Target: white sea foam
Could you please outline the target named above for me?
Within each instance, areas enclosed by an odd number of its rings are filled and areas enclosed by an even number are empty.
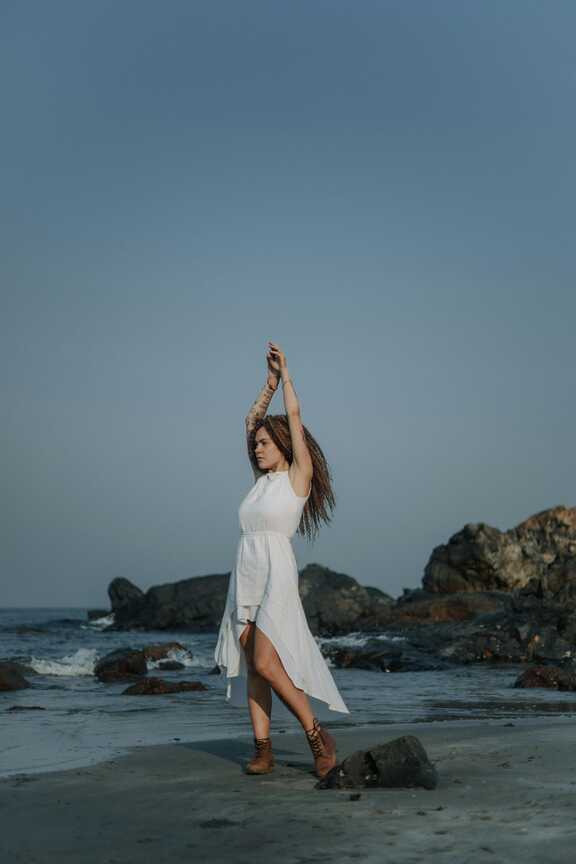
[[[58,659],[44,659],[33,655],[28,664],[37,672],[43,675],[66,676],[86,676],[93,675],[96,662],[100,659],[96,649],[79,649],[75,652]],[[200,656],[192,653],[186,649],[171,649],[164,657],[158,660],[147,659],[147,671],[158,669],[163,661],[177,661],[185,667],[201,667],[212,668],[214,664],[213,658],[206,652],[200,652]]]
[[[97,653],[96,649],[92,649],[82,648],[71,654],[58,659],[44,659],[32,656],[28,664],[38,673],[44,675],[67,676],[84,676],[93,675]]]
[[[165,656],[158,660],[147,659],[147,666],[148,670],[157,669],[163,662],[170,661],[175,661],[181,663],[184,667],[198,666],[199,662],[196,656],[186,649],[170,649]]]
[[[327,646],[344,647],[362,647],[369,641],[373,639],[385,640],[388,642],[398,642],[405,641],[405,637],[388,635],[382,632],[378,633],[365,633],[356,631],[343,636],[327,637],[316,637],[319,644]]]
[[[114,623],[115,617],[115,613],[112,612],[107,615],[91,620],[87,623],[81,625],[81,629],[102,629],[106,628]]]

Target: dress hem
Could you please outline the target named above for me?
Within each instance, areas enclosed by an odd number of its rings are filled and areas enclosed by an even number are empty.
[[[336,699],[329,697],[324,689],[310,683],[304,675],[300,673],[297,662],[279,635],[270,616],[261,605],[256,616],[255,624],[269,639],[276,650],[288,677],[296,688],[302,691],[309,697],[320,702],[327,707],[329,711],[346,714],[350,714],[350,710],[346,706],[341,698]],[[239,662],[236,663],[235,671],[228,672],[231,668],[223,664],[218,664],[222,674],[227,680],[225,699],[233,707],[245,708],[247,704],[247,697],[242,695],[246,693],[247,673],[243,649],[239,645]],[[229,628],[227,639],[231,637],[234,630],[232,623],[234,610],[229,614],[227,623]],[[329,668],[325,666],[326,675],[333,681]],[[317,651],[321,653],[311,633],[309,638],[313,641]],[[328,689],[337,689],[334,684],[330,687],[327,681]],[[325,660],[320,653],[324,665]]]

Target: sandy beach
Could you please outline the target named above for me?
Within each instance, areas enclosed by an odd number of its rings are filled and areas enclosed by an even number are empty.
[[[244,775],[242,767],[252,753],[252,741],[248,737],[134,748],[124,756],[86,768],[40,774],[17,774],[0,781],[1,861],[29,864],[69,861],[96,864],[206,860],[212,862],[293,862],[297,864],[350,860],[408,862],[535,862],[572,862],[576,831],[573,814],[576,797],[576,725],[570,718],[525,720],[376,726],[338,731],[339,758],[404,734],[417,735],[439,774],[437,789],[363,789],[357,801],[351,791],[316,790],[311,757],[303,735],[274,733],[277,768],[267,776]]]

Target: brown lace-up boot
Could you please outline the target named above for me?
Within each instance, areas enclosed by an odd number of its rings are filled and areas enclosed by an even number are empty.
[[[255,752],[254,757],[246,764],[245,773],[250,774],[263,774],[271,772],[274,766],[274,759],[270,737],[264,738],[258,738],[254,737]]]
[[[308,742],[314,757],[314,766],[316,775],[320,778],[324,777],[335,765],[337,760],[336,755],[336,743],[334,739],[327,730],[322,727],[316,717],[314,717],[312,730],[305,730]]]

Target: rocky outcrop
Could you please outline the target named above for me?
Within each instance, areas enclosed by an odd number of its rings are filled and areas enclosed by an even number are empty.
[[[96,620],[105,617],[109,614],[109,610],[103,609],[99,609],[93,608],[95,609],[87,609],[87,617],[89,621]]]
[[[434,549],[424,571],[423,588],[431,593],[448,593],[472,591],[511,591],[523,588],[535,580],[546,579],[551,568],[576,560],[576,508],[558,506],[533,515],[509,531],[503,532],[484,523],[468,524],[445,544]]]
[[[108,588],[115,622],[106,630],[120,630],[135,629],[176,630],[192,632],[214,631],[220,624],[225,604],[230,573],[196,577],[152,587],[144,593],[126,579],[114,579]],[[299,589],[304,609],[312,633],[326,637],[344,634],[356,629],[367,630],[380,630],[387,625],[394,602],[393,598],[374,587],[364,587],[350,576],[332,571],[317,564],[310,564],[300,572]]]
[[[403,658],[409,659],[416,651],[424,666],[427,657],[431,667],[436,659],[452,664],[465,664],[482,662],[519,664],[529,662],[557,662],[576,655],[576,645],[566,632],[559,627],[559,618],[554,612],[546,609],[526,611],[519,609],[511,598],[510,606],[496,613],[480,615],[470,621],[451,621],[407,622],[390,626],[387,631],[388,636],[402,636]],[[398,668],[389,671],[403,671],[402,662],[398,661]]]
[[[228,586],[229,574],[216,574],[187,579],[155,586],[143,592],[125,579],[111,581],[108,591],[115,622],[105,630],[176,630],[194,632],[213,631],[219,622],[224,608]]]
[[[554,609],[559,613],[564,612],[566,619],[570,617],[575,618],[576,614],[576,558],[564,558],[557,559],[551,563],[546,572],[541,575],[531,578],[523,588],[518,592],[517,603],[527,609],[536,609],[544,606],[550,609]]]
[[[407,735],[364,751],[360,750],[354,752],[333,768],[314,786],[319,789],[346,789],[363,787],[408,788],[422,787],[429,790],[436,788],[438,781],[437,771],[430,761],[420,741],[415,736]]]
[[[511,601],[510,594],[502,591],[482,592],[461,592],[446,594],[433,593],[423,590],[405,591],[404,595],[398,599],[391,616],[395,624],[413,623],[470,621],[482,615],[497,613],[510,607]]]
[[[509,531],[503,532],[484,523],[468,524],[444,545],[435,548],[426,566],[421,589],[404,592],[391,611],[388,634],[404,635],[410,645],[423,653],[455,663],[488,662],[555,662],[576,655],[576,509],[559,506],[536,514]]]
[[[143,592],[129,580],[121,577],[113,579],[108,588],[108,593],[112,609],[115,613],[120,614],[124,608],[136,605],[144,596]]]
[[[333,665],[338,668],[354,668],[372,671],[393,672],[435,671],[447,668],[452,664],[436,656],[429,651],[421,651],[407,640],[397,641],[386,638],[374,638],[368,640],[364,645],[341,648],[335,646],[325,650]]]
[[[349,633],[353,630],[360,630],[366,632],[380,630],[388,624],[394,604],[393,598],[377,588],[361,586],[353,577],[333,571],[318,564],[310,563],[299,573],[299,591],[310,629],[313,634],[328,637]]]
[[[444,668],[445,664],[485,662],[557,662],[576,655],[576,509],[559,506],[537,513],[510,530],[503,532],[484,523],[467,524],[444,545],[435,548],[426,566],[421,589],[405,591],[397,601],[375,587],[361,585],[351,577],[311,563],[299,573],[299,590],[310,629],[315,636],[336,637],[358,631],[380,637],[378,644],[354,648],[323,645],[336,666],[400,671]],[[219,626],[226,599],[230,573],[191,578],[153,587],[144,593],[126,579],[112,581],[109,591],[115,621],[108,629],[146,629],[214,632]],[[390,638],[401,636],[401,643]],[[389,641],[381,639],[383,630]]]

